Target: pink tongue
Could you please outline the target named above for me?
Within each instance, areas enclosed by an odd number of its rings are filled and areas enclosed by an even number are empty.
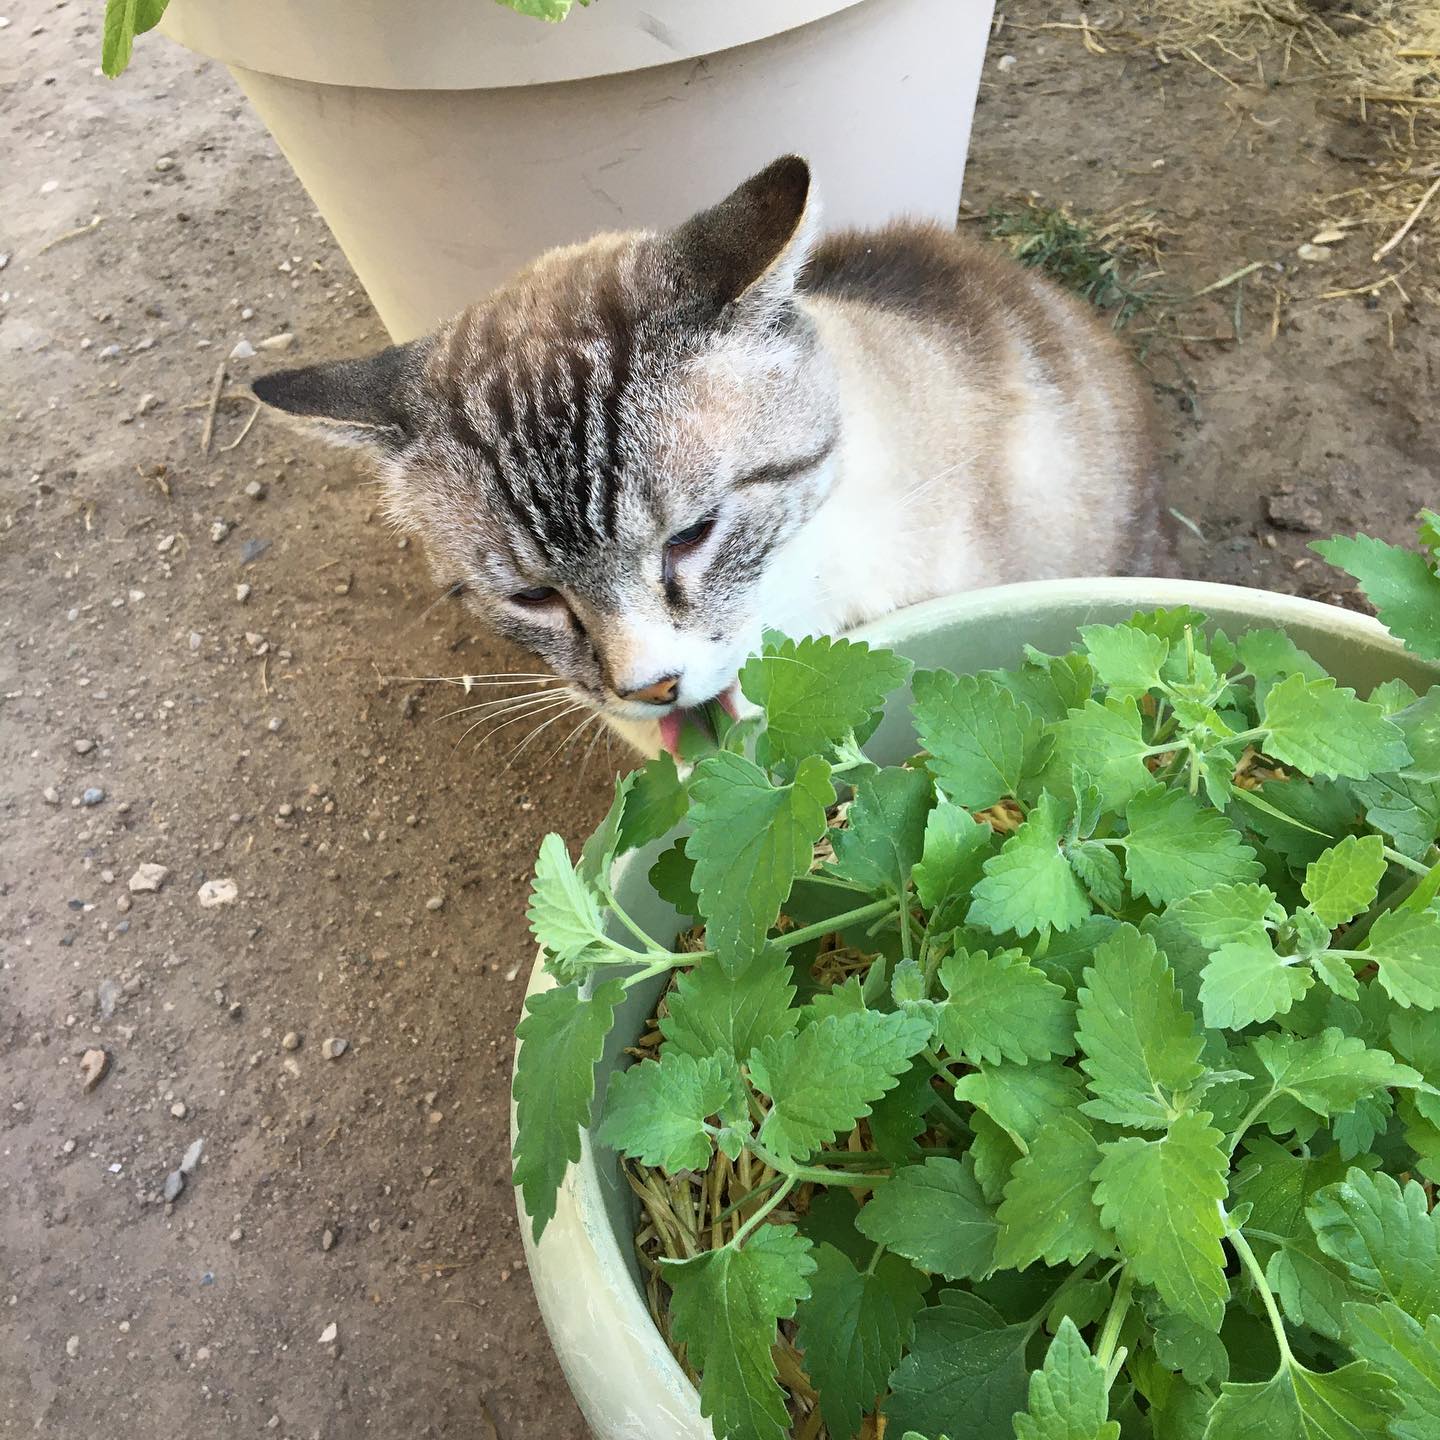
[[[689,712],[682,709],[675,709],[660,717],[658,721],[661,743],[664,749],[677,759],[679,758],[679,736],[686,716]]]

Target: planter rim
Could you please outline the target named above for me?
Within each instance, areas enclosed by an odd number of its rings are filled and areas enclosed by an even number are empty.
[[[422,0],[400,7],[384,0],[172,0],[159,27],[171,39],[230,66],[315,84],[403,90],[496,89],[585,79],[690,60],[766,38],[826,17],[863,0],[739,0],[668,7],[663,21],[651,0],[606,0],[585,9],[578,4],[564,22],[550,23],[517,13],[495,0]]]
[[[558,1209],[540,1245],[536,1244],[518,1192],[516,1196],[526,1257],[551,1338],[567,1374],[575,1354],[600,1349],[617,1363],[594,1384],[602,1395],[573,1386],[592,1426],[603,1416],[600,1440],[668,1433],[680,1440],[703,1440],[713,1434],[699,1412],[698,1397],[650,1315],[627,1260],[631,1237],[618,1235],[607,1214],[600,1166],[610,1157],[596,1157],[589,1131],[582,1133],[581,1154],[561,1187]],[[958,594],[907,607],[847,633],[872,644],[900,646],[949,629],[958,622],[977,623],[1018,611],[1059,613],[1083,625],[1088,608],[1113,619],[1117,610],[1140,611],[1188,604],[1205,613],[1219,611],[1231,620],[1325,632],[1348,648],[1378,654],[1405,670],[1433,675],[1440,684],[1440,667],[1421,662],[1373,618],[1330,604],[1246,587],[1187,580],[1120,577],[1022,582]],[[624,888],[632,869],[645,875],[650,859],[642,852],[630,852],[616,866],[616,889]],[[583,1306],[555,1304],[557,1275],[563,1277],[567,1288],[586,1287]],[[536,961],[526,996],[555,984]],[[669,1422],[669,1430],[654,1423],[657,1414]],[[597,1076],[597,1096],[605,1077]],[[952,668],[964,669],[963,657]]]

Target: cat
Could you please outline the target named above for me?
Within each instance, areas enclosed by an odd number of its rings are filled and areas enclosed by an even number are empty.
[[[1171,536],[1158,490],[1141,381],[1116,340],[1088,308],[1033,271],[937,226],[910,223],[822,237],[809,164],[786,155],[671,232],[610,233],[545,253],[512,280],[432,333],[373,355],[278,372],[253,382],[258,399],[375,458],[393,522],[422,539],[437,580],[555,672],[575,702],[595,708],[644,754],[676,749],[684,716],[714,699],[735,713],[737,672],[766,630],[836,634],[904,605],[971,588],[1042,577],[1157,573],[1169,568]]]

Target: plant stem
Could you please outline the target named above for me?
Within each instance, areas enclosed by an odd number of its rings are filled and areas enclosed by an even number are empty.
[[[782,1175],[775,1175],[723,1208],[716,1217],[717,1222],[722,1223],[738,1210],[755,1200],[766,1192],[783,1183],[786,1178]]]
[[[851,925],[894,911],[899,903],[893,896],[829,918],[806,927],[785,933],[775,938],[775,943],[787,949],[836,932]]]
[[[1250,1273],[1265,1308],[1281,1354],[1283,1363],[1288,1364],[1295,1362],[1275,1299],[1256,1256],[1238,1228],[1231,1226],[1227,1236],[1240,1259]]]
[[[1227,1154],[1231,1157],[1246,1133],[1276,1096],[1277,1093],[1273,1087],[1263,1098],[1255,1103],[1243,1118],[1230,1138]]]
[[[757,1140],[747,1139],[746,1144],[756,1158],[795,1182],[809,1181],[825,1185],[839,1185],[864,1188],[891,1178],[886,1174],[860,1174],[814,1166],[787,1164]]]
[[[1383,855],[1391,863],[1406,869],[1419,876],[1428,878],[1432,867],[1403,854],[1388,846],[1382,848]]]
[[[743,1242],[785,1198],[798,1181],[792,1174],[785,1182],[751,1217],[742,1224],[728,1245],[732,1248],[738,1248]]]
[[[876,1247],[868,1263],[864,1272],[867,1277],[873,1275],[876,1267],[881,1257],[886,1252],[886,1246],[882,1243],[877,1243]]]
[[[1133,1294],[1133,1276],[1127,1264],[1121,1271],[1115,1294],[1102,1326],[1097,1343],[1096,1358],[1105,1370],[1107,1390],[1113,1381],[1125,1354],[1122,1349],[1117,1356],[1117,1348],[1120,1331],[1128,1314]]]
[[[607,907],[626,929],[641,942],[647,954],[652,955],[670,954],[671,953],[659,945],[619,904],[611,894],[606,893],[604,897]]]

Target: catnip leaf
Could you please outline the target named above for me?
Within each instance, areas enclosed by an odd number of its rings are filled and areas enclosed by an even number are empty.
[[[1085,655],[1075,652],[1062,656],[1047,655],[1026,646],[1026,664],[1017,669],[981,671],[982,678],[993,681],[1013,693],[1039,720],[1048,722],[1062,720],[1070,710],[1079,707],[1090,697],[1095,685],[1095,672]]]
[[[1062,931],[1074,928],[1090,915],[1090,902],[1059,846],[1066,819],[1060,804],[1047,792],[1041,795],[1024,823],[1005,842],[998,854],[985,861],[983,878],[975,885],[967,922],[997,933],[1012,931],[1022,937],[1046,927]]]
[[[922,856],[932,792],[930,778],[920,771],[889,767],[859,780],[845,829],[831,832],[837,874],[878,893],[904,894],[913,868]]]
[[[1065,1117],[1077,1117],[1084,1094],[1082,1076],[1074,1068],[1054,1062],[1022,1064],[981,1065],[979,1069],[960,1078],[955,1087],[956,1098],[974,1105],[1008,1133],[1023,1154],[1041,1130],[1053,1121]]]
[[[1173,1311],[1164,1311],[1152,1317],[1156,1354],[1167,1368],[1180,1371],[1189,1383],[1196,1385],[1209,1385],[1214,1379],[1223,1382],[1228,1378],[1230,1367],[1229,1355],[1220,1336],[1187,1316]]]
[[[938,1024],[941,1040],[949,1056],[980,1062],[1044,1060],[1074,1052],[1074,1003],[1018,950],[993,954],[961,951],[944,958],[939,973],[948,998],[939,1009]]]
[[[907,1164],[918,1158],[917,1139],[927,1127],[926,1116],[935,1098],[927,1068],[918,1065],[901,1078],[895,1089],[873,1102],[869,1126],[876,1151],[893,1165]]]
[[[1066,854],[1072,869],[1093,900],[1098,904],[1113,910],[1121,908],[1124,898],[1124,885],[1120,861],[1112,848],[1099,842],[1086,840],[1066,846]]]
[[[822,1020],[802,1030],[762,1040],[749,1057],[748,1068],[754,1086],[771,1098],[772,1106],[761,1127],[759,1140],[784,1162],[800,1161],[869,1112],[871,1103],[893,1088],[914,1054],[928,1042],[930,1028],[923,1020],[897,1012],[888,1014],[866,1011]]]
[[[1257,1384],[1225,1384],[1207,1425],[1203,1440],[1385,1440],[1388,1417],[1396,1408],[1390,1381],[1361,1361],[1328,1373],[1317,1373],[1293,1361],[1286,1361],[1270,1381]]]
[[[1077,1035],[1092,1098],[1081,1108],[1098,1119],[1145,1128],[1164,1128],[1169,1122],[1175,1097],[1193,1085],[1205,1070],[1199,1057],[1204,1041],[1180,999],[1171,970],[1151,939],[1127,926],[1095,949],[1094,964],[1085,970],[1086,985],[1079,991]]]
[[[1237,800],[1263,800],[1264,806],[1247,803],[1246,823],[1266,844],[1293,865],[1307,865],[1356,826],[1360,808],[1347,781],[1309,781],[1298,775],[1287,779],[1269,781],[1253,792],[1236,791]]]
[[[1280,956],[1267,939],[1227,943],[1215,951],[1202,972],[1200,995],[1206,1027],[1238,1029],[1286,1013],[1306,994],[1313,982],[1312,972],[1295,956]]]
[[[1398,1064],[1387,1051],[1368,1049],[1362,1039],[1330,1027],[1317,1036],[1303,1038],[1274,1032],[1257,1037],[1249,1047],[1270,1077],[1272,1096],[1287,1095],[1323,1118],[1351,1110],[1365,1096],[1378,1089],[1396,1086],[1411,1087],[1424,1083],[1417,1071]]]
[[[983,863],[990,854],[995,832],[989,826],[975,819],[961,806],[942,801],[927,816],[921,859],[912,869],[912,880],[922,903],[931,914],[932,926],[943,923],[944,914],[953,903],[966,897],[983,872]]]
[[[1315,1192],[1306,1210],[1318,1247],[1343,1267],[1357,1285],[1394,1302],[1408,1314],[1423,1320],[1440,1313],[1440,1217],[1429,1210],[1425,1191],[1412,1179],[1402,1185],[1386,1174],[1372,1174],[1352,1166],[1345,1179]]]
[[[583,886],[603,892],[608,881],[610,870],[618,850],[623,812],[640,772],[634,772],[617,778],[614,797],[606,815],[584,843],[575,870]]]
[[[1081,625],[1080,634],[1099,680],[1113,695],[1137,697],[1160,686],[1162,669],[1170,649],[1167,639],[1131,625]]]
[[[1048,1349],[1042,1368],[1030,1375],[1028,1411],[1013,1416],[1015,1440],[1120,1440],[1120,1424],[1109,1419],[1109,1396],[1104,1369],[1090,1351],[1073,1322],[1067,1317],[1062,1321]]]
[[[1310,1246],[1294,1244],[1276,1248],[1266,1267],[1266,1278],[1286,1317],[1293,1324],[1308,1327],[1332,1340],[1341,1339],[1344,1304],[1353,1297],[1346,1275]]]
[[[717,1056],[695,1057],[673,1050],[657,1061],[644,1061],[611,1074],[597,1139],[650,1167],[661,1167],[671,1173],[681,1170],[703,1170],[711,1158],[712,1148],[705,1121],[725,1108],[734,1093],[736,1072]]]
[[[695,859],[694,884],[702,904],[708,943],[727,963],[756,953],[797,878],[809,871],[814,844],[826,830],[826,809],[834,797],[827,763],[814,757],[801,761],[792,785],[774,786],[759,767],[739,756],[720,752],[699,762],[691,779],[693,834],[686,840],[686,852]]]
[[[597,891],[582,879],[570,861],[563,839],[553,832],[544,836],[538,855],[527,914],[531,929],[540,946],[564,965],[583,964],[587,957],[608,951],[624,953],[606,937]]]
[[[1400,1008],[1414,1007],[1431,1011],[1440,1006],[1440,916],[1432,911],[1393,910],[1381,914],[1374,921],[1363,953],[1377,965],[1379,983]]]
[[[1440,685],[1435,685],[1422,697],[1418,697],[1405,707],[1392,713],[1392,717],[1403,733],[1412,756],[1412,764],[1402,772],[1402,778],[1428,783],[1440,781]]]
[[[1077,771],[1087,774],[1100,790],[1106,809],[1123,809],[1133,796],[1153,782],[1144,760],[1147,747],[1142,730],[1140,713],[1133,699],[1108,699],[1103,705],[1092,699],[1050,728],[1056,742],[1047,773],[1068,786],[1070,776]]]
[[[1093,1199],[1093,1174],[1100,1161],[1100,1150],[1090,1130],[1078,1117],[1065,1116],[1048,1123],[1032,1140],[1028,1154],[1015,1163],[996,1217],[1000,1226],[995,1260],[1003,1268],[1024,1269],[1038,1259],[1048,1265],[1077,1264],[1093,1254],[1106,1254],[1113,1249],[1114,1239],[1101,1223],[1099,1210]]]
[[[796,992],[792,972],[784,951],[768,946],[728,970],[708,959],[681,973],[667,999],[668,1012],[658,1023],[668,1048],[700,1059],[718,1052],[742,1061],[763,1041],[795,1030],[800,1013],[791,1007]]]
[[[898,1169],[887,1182],[878,1186],[868,1204],[861,1209],[856,1224],[862,1234],[929,1272],[953,1279],[983,1277],[995,1268],[998,1222],[986,1203],[971,1165],[946,1157],[931,1157],[923,1163]]]
[[[1346,1336],[1356,1356],[1393,1381],[1400,1413],[1391,1420],[1389,1434],[1396,1440],[1433,1440],[1440,1435],[1440,1316],[1430,1315],[1423,1324],[1393,1304],[1367,1305],[1353,1302],[1345,1306]]]
[[[741,1249],[728,1244],[685,1261],[664,1261],[664,1277],[673,1290],[670,1314],[674,1336],[687,1346],[690,1361],[700,1373],[700,1409],[712,1421],[717,1435],[768,1440],[782,1440],[789,1430],[789,1416],[772,1353],[778,1321],[793,1316],[798,1302],[808,1297],[815,1264],[808,1241],[791,1225],[765,1225],[752,1234]]]
[[[155,27],[163,16],[169,0],[107,0],[103,25],[101,66],[106,77],[115,78],[124,72],[131,61],[134,37]]]
[[[1410,650],[1426,659],[1440,660],[1440,579],[1422,555],[1362,534],[1352,537],[1337,536],[1329,540],[1312,542],[1311,547],[1331,563],[1353,576],[1387,628]]]
[[[970,1114],[969,1121],[973,1134],[966,1154],[973,1162],[976,1177],[986,1201],[994,1207],[1002,1201],[1004,1189],[1021,1154],[1016,1141],[985,1112],[977,1109]]]
[[[1355,975],[1346,959],[1327,953],[1320,953],[1309,957],[1315,973],[1333,993],[1349,1000],[1356,1000],[1360,993]]]
[[[1265,886],[1247,883],[1219,886],[1171,904],[1167,912],[1208,950],[1213,951],[1229,943],[1265,941],[1268,934],[1267,924],[1283,922],[1286,913],[1278,904],[1274,893]]]
[[[699,916],[699,901],[693,890],[694,862],[686,853],[685,841],[682,837],[661,853],[649,870],[647,878],[658,896],[680,913],[687,916]]]
[[[570,1163],[580,1158],[580,1131],[590,1123],[594,1094],[594,1071],[613,1021],[614,1011],[625,992],[619,980],[598,985],[588,1000],[575,983],[530,995],[515,1033],[521,1042],[513,1084],[517,1120],[513,1180],[520,1189],[537,1241],[555,1212],[556,1195]]]
[[[860,1430],[862,1416],[874,1409],[913,1332],[915,1317],[924,1305],[925,1277],[903,1259],[882,1255],[871,1274],[864,1273],[851,1259],[830,1245],[821,1244],[813,1251],[816,1267],[810,1281],[810,1295],[796,1308],[797,1346],[803,1352],[806,1372],[819,1393],[820,1411],[832,1435],[854,1435]]]
[[[688,814],[689,798],[684,784],[680,779],[674,759],[668,752],[663,752],[626,778],[633,782],[625,795],[623,813],[620,821],[617,854],[640,848],[667,835]]]
[[[910,662],[885,650],[873,650],[861,641],[810,637],[797,641],[786,639],[747,661],[740,671],[739,684],[746,697],[766,710],[766,728],[759,741],[760,760],[768,766],[822,754],[863,727],[871,715],[910,674]]]
[[[1122,1254],[1131,1262],[1137,1279],[1154,1286],[1166,1304],[1213,1330],[1219,1329],[1230,1294],[1220,1241],[1226,1229],[1221,1204],[1227,1193],[1228,1162],[1219,1131],[1211,1128],[1206,1112],[1189,1112],[1175,1117],[1165,1135],[1153,1140],[1130,1136],[1102,1146],[1102,1158],[1095,1173],[1095,1201],[1100,1207],[1102,1223],[1116,1234]]]
[[[962,1440],[1012,1440],[1011,1417],[1025,1404],[1026,1384],[1025,1350],[1030,1328],[1024,1324],[1007,1325],[994,1309],[969,1293],[951,1290],[942,1292],[939,1303],[919,1312],[910,1350],[890,1377],[891,1396],[884,1406],[888,1431],[913,1431],[932,1437],[950,1436]]]
[[[565,19],[576,0],[500,0],[500,2],[520,14],[552,23],[557,23]],[[590,3],[590,0],[579,0],[582,5]]]
[[[1382,838],[1377,835],[1356,836],[1350,835],[1315,859],[1308,867],[1302,891],[1317,916],[1330,930],[1347,923],[1371,905],[1387,868]]]
[[[1126,873],[1134,891],[1159,906],[1220,885],[1256,880],[1264,872],[1253,851],[1221,813],[1203,806],[1181,791],[1157,785],[1138,793],[1125,809],[1128,832],[1125,838]]]
[[[1340,776],[1356,779],[1397,770],[1411,761],[1401,730],[1375,705],[1358,699],[1352,690],[1341,688],[1332,679],[1308,680],[1297,673],[1276,684],[1266,697],[1261,724],[1268,733],[1265,744],[1266,753],[1313,776]]]
[[[1421,859],[1440,835],[1440,783],[1428,784],[1391,775],[1377,775],[1353,785],[1354,797],[1364,807],[1367,823],[1391,837],[1397,850],[1414,859]]]
[[[953,801],[970,809],[983,809],[1018,790],[1027,762],[1042,738],[1042,726],[1012,692],[987,678],[956,675],[942,671],[921,671],[913,678],[914,714],[920,742],[929,755],[929,766],[943,792]]]
[[[1326,679],[1326,671],[1306,652],[1300,649],[1284,631],[1272,629],[1257,629],[1243,633],[1237,643],[1237,653],[1240,661],[1255,679],[1256,703],[1262,706],[1273,683],[1297,673],[1307,680]]]

